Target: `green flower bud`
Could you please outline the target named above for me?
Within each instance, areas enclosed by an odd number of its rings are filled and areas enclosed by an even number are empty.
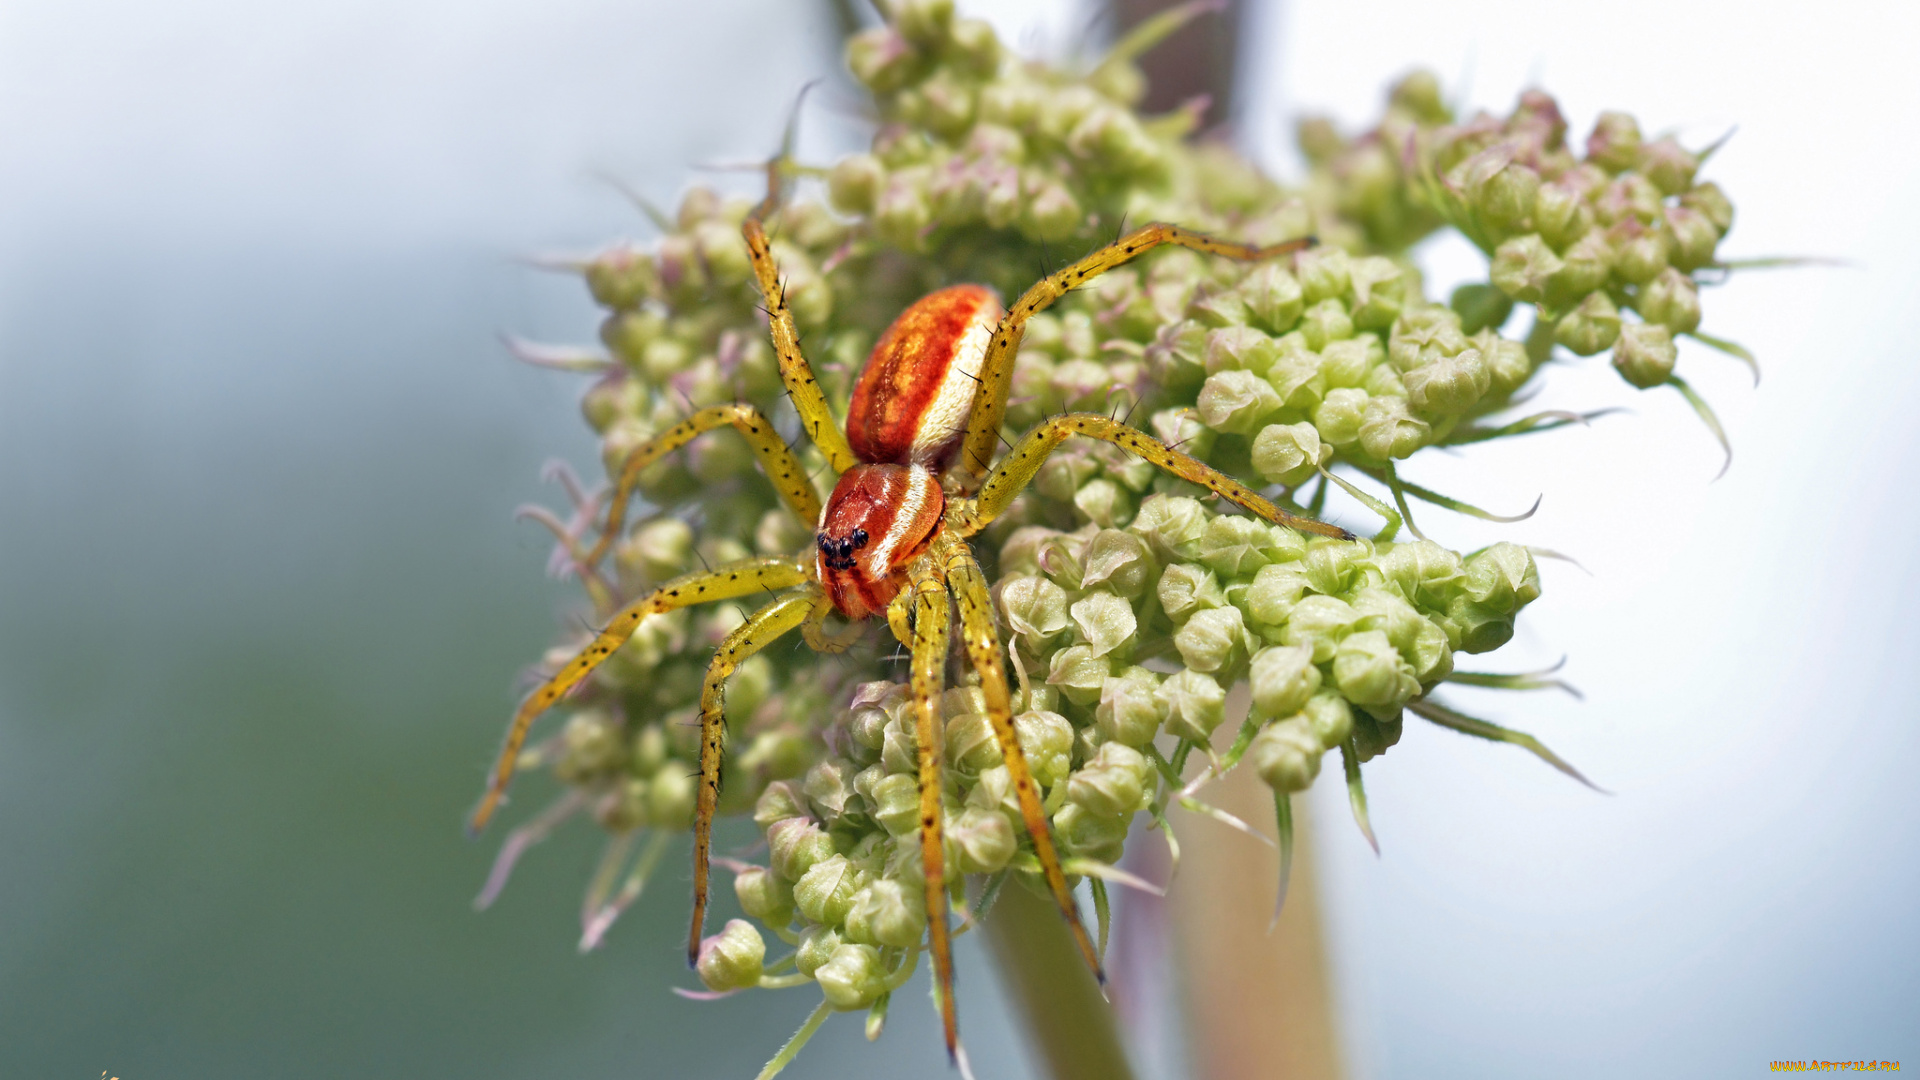
[[[1511,615],[1504,613],[1495,607],[1476,603],[1466,596],[1456,596],[1449,602],[1446,614],[1439,621],[1455,648],[1471,654],[1483,653],[1498,648],[1511,639],[1514,627]]]
[[[982,19],[960,18],[954,20],[949,31],[949,53],[969,71],[978,75],[991,75],[998,69],[1002,56],[1001,46],[991,24]]]
[[[1119,596],[1102,590],[1092,592],[1070,606],[1070,615],[1081,637],[1091,648],[1094,655],[1103,657],[1130,644],[1138,629],[1138,622],[1131,605]]]
[[[917,777],[911,773],[891,773],[872,785],[873,818],[892,836],[899,837],[914,833],[918,827],[918,792]]]
[[[1197,320],[1187,319],[1162,327],[1146,350],[1145,357],[1150,375],[1165,390],[1183,389],[1198,385],[1205,375],[1204,360],[1208,328]]]
[[[943,711],[945,718],[945,750],[947,760],[951,766],[974,774],[1001,763],[1002,755],[991,725],[985,714],[984,703],[977,688],[956,688],[947,691],[943,699]]]
[[[694,810],[696,781],[694,775],[684,766],[675,765],[671,762],[651,777],[648,794],[649,800],[648,818],[654,825],[664,828],[685,828],[690,826]]]
[[[799,882],[810,869],[834,853],[833,841],[809,817],[794,817],[777,822],[767,829],[771,868],[783,879],[790,882]]]
[[[1510,162],[1484,180],[1477,190],[1468,194],[1476,203],[1484,220],[1502,231],[1518,228],[1532,209],[1541,184],[1539,174],[1520,162]]]
[[[1701,318],[1700,300],[1696,285],[1691,278],[1670,267],[1664,270],[1641,290],[1636,302],[1637,309],[1648,322],[1660,324],[1675,333],[1686,333],[1697,329]]]
[[[891,28],[878,27],[861,32],[849,39],[846,50],[846,63],[856,78],[876,94],[886,94],[898,90],[909,79],[916,57],[910,45]]]
[[[1118,743],[1110,742],[1102,745],[1095,757],[1073,775],[1068,784],[1068,800],[1093,816],[1110,819],[1131,815],[1143,807],[1151,789],[1152,767],[1137,749]]]
[[[1259,570],[1244,596],[1244,603],[1248,613],[1255,623],[1270,627],[1284,627],[1302,595],[1310,586],[1308,578],[1295,567],[1271,565]]]
[[[1272,338],[1253,327],[1241,325],[1228,325],[1208,333],[1205,357],[1206,370],[1212,375],[1233,371],[1251,372],[1257,375],[1266,375],[1279,351]]]
[[[584,709],[574,713],[568,720],[562,737],[563,749],[554,769],[563,780],[573,781],[622,768],[626,761],[628,746],[623,724],[609,713],[599,709]]]
[[[1313,662],[1313,650],[1304,646],[1267,647],[1253,656],[1249,675],[1254,713],[1262,717],[1286,716],[1299,711],[1319,688],[1322,676]]]
[[[743,919],[728,920],[721,933],[701,940],[696,969],[704,985],[713,992],[726,992],[757,985],[762,974],[765,951],[765,944],[757,929]]]
[[[1043,654],[1046,650],[1046,643],[1068,627],[1068,596],[1064,589],[1043,577],[1021,576],[1008,581],[1001,590],[1000,603],[1009,627],[1033,654]]]
[[[1271,527],[1258,519],[1225,515],[1212,519],[1202,542],[1202,562],[1225,578],[1249,577],[1272,560],[1267,553],[1272,544]]]
[[[1061,693],[1076,705],[1087,706],[1097,701],[1105,680],[1112,673],[1109,660],[1097,654],[1088,645],[1075,645],[1054,653],[1050,659],[1047,684],[1059,688]]]
[[[1563,248],[1591,229],[1594,219],[1592,210],[1577,187],[1557,181],[1541,186],[1536,194],[1532,220],[1539,235],[1556,248]]]
[[[1480,351],[1468,347],[1451,356],[1439,358],[1405,372],[1402,377],[1408,393],[1406,405],[1426,416],[1440,418],[1462,414],[1473,407],[1491,388],[1491,374]]]
[[[1266,419],[1281,408],[1282,400],[1273,387],[1258,374],[1247,370],[1224,370],[1208,377],[1199,394],[1197,408],[1202,421],[1215,430],[1232,434],[1251,434],[1259,429]]]
[[[1355,629],[1383,631],[1412,667],[1415,677],[1423,684],[1435,681],[1451,671],[1451,643],[1442,629],[1423,615],[1397,593],[1385,587],[1366,587],[1356,591],[1351,602],[1361,615]]]
[[[1612,273],[1616,254],[1605,233],[1599,229],[1584,234],[1566,250],[1560,270],[1549,279],[1547,301],[1551,306],[1560,306],[1585,296],[1604,285]]]
[[[1590,356],[1609,348],[1620,335],[1621,321],[1618,311],[1612,300],[1603,292],[1592,292],[1574,309],[1561,318],[1555,327],[1555,341],[1577,355]]]
[[[659,279],[651,256],[630,247],[622,246],[603,252],[588,263],[584,270],[584,278],[594,301],[601,306],[618,311],[629,311],[638,307],[640,303],[658,292]]]
[[[650,776],[664,764],[668,757],[665,732],[660,724],[649,724],[642,727],[632,740],[629,759],[629,768],[637,776]],[[765,824],[801,811],[797,809],[770,819]]]
[[[1343,249],[1333,246],[1322,246],[1303,251],[1296,258],[1295,272],[1303,291],[1304,302],[1308,305],[1315,305],[1345,296],[1351,287],[1351,258]]]
[[[1382,754],[1400,739],[1403,728],[1402,722],[1397,714],[1389,714],[1389,718],[1383,719],[1365,712],[1352,715],[1352,731],[1360,762],[1364,763]]]
[[[755,867],[736,874],[734,881],[735,893],[743,912],[770,927],[784,927],[792,921],[795,910],[792,888],[788,883],[767,869]]]
[[[1333,659],[1340,640],[1358,619],[1360,615],[1348,603],[1333,596],[1307,595],[1293,606],[1282,637],[1283,643],[1289,645],[1306,645],[1312,647],[1315,664],[1324,663]]]
[[[1295,140],[1304,157],[1316,168],[1326,167],[1349,146],[1347,140],[1340,135],[1333,121],[1325,116],[1305,116],[1296,122]]]
[[[921,893],[891,879],[879,878],[868,883],[856,893],[846,919],[845,940],[859,944],[906,948],[918,945],[926,929],[925,905]]]
[[[1611,230],[1611,238],[1617,251],[1613,275],[1623,282],[1631,284],[1645,284],[1667,268],[1670,244],[1667,234],[1658,228],[1647,228],[1636,222],[1622,222]]]
[[[1671,264],[1682,272],[1689,273],[1711,263],[1721,234],[1703,213],[1683,205],[1666,207],[1663,211],[1668,232],[1673,236],[1669,259]]]
[[[1079,203],[1067,188],[1055,182],[1048,181],[1034,194],[1025,207],[1020,223],[1022,232],[1036,241],[1047,236],[1058,237],[1072,234],[1079,228],[1085,215]]]
[[[1114,480],[1105,477],[1092,480],[1080,487],[1073,497],[1074,506],[1090,521],[1103,527],[1111,527],[1120,522],[1128,520],[1134,515],[1131,495]]]
[[[1249,316],[1243,297],[1235,290],[1219,290],[1201,296],[1189,306],[1189,314],[1198,321],[1217,330],[1233,328],[1249,331],[1263,340],[1266,336],[1256,328],[1247,325]],[[1212,355],[1213,335],[1210,335],[1208,365],[1210,371],[1216,370],[1216,361]],[[1241,366],[1231,362],[1230,358],[1221,358],[1219,366]]]
[[[1268,371],[1268,380],[1287,407],[1306,411],[1315,408],[1323,398],[1327,388],[1319,354],[1306,347],[1305,334],[1293,331],[1276,342],[1277,353]]]
[[[886,242],[910,251],[919,249],[923,244],[923,234],[932,222],[932,212],[927,189],[930,176],[925,167],[915,166],[895,171],[889,176],[876,201],[872,215],[875,229]]]
[[[1310,422],[1275,424],[1266,426],[1254,439],[1251,450],[1251,461],[1255,469],[1268,481],[1290,487],[1298,486],[1314,475],[1318,466],[1326,464],[1332,457],[1332,447],[1322,442],[1318,429]]]
[[[1133,599],[1143,595],[1147,588],[1156,581],[1158,571],[1147,543],[1135,534],[1116,529],[1107,528],[1100,531],[1089,541],[1085,555],[1081,585],[1088,590],[1103,586],[1117,595]]]
[[[1597,221],[1608,226],[1619,226],[1631,221],[1643,225],[1652,224],[1660,218],[1663,202],[1660,190],[1644,177],[1636,173],[1626,173],[1616,178],[1599,190],[1594,205]]]
[[[1200,610],[1192,614],[1174,635],[1174,643],[1186,667],[1195,671],[1210,672],[1232,669],[1242,655],[1241,646],[1245,643],[1246,633],[1242,612],[1236,607],[1217,607]]]
[[[833,926],[843,923],[851,907],[853,894],[862,883],[862,875],[845,855],[833,854],[815,863],[794,884],[795,904],[802,915],[812,922]]]
[[[1299,328],[1308,346],[1315,350],[1322,350],[1329,342],[1351,338],[1354,333],[1354,324],[1348,309],[1337,298],[1320,301],[1309,306],[1303,315]]]
[[[1416,69],[1405,75],[1390,88],[1389,95],[1390,106],[1424,123],[1431,124],[1449,123],[1453,119],[1451,109],[1445,104],[1443,89],[1438,77],[1429,69]]]
[[[807,773],[802,787],[820,819],[831,826],[847,810],[849,800],[854,797],[851,782],[852,772],[847,763],[832,758],[817,762]]]
[[[842,943],[840,934],[836,928],[817,926],[807,926],[801,931],[800,943],[796,951],[796,967],[800,973],[811,978],[826,964]]]
[[[1621,172],[1635,167],[1639,163],[1641,152],[1641,134],[1636,120],[1630,115],[1620,112],[1608,111],[1600,114],[1588,139],[1586,149],[1588,159],[1613,172]]]
[[[1651,323],[1630,323],[1622,326],[1619,337],[1613,349],[1612,364],[1629,383],[1643,389],[1664,384],[1671,376],[1677,357],[1677,350],[1667,326]]]
[[[1460,316],[1462,332],[1474,333],[1484,328],[1497,328],[1504,325],[1510,318],[1514,305],[1513,299],[1494,285],[1484,284],[1465,284],[1455,288],[1448,305]]]
[[[1155,495],[1143,501],[1138,513],[1128,529],[1147,542],[1157,557],[1165,562],[1197,558],[1208,519],[1205,509],[1197,500],[1179,496]]]
[[[1357,387],[1363,384],[1371,367],[1384,359],[1384,350],[1377,337],[1367,334],[1357,338],[1329,342],[1320,353],[1320,369],[1328,387]]]
[[[1409,290],[1406,271],[1391,259],[1380,255],[1353,260],[1350,269],[1350,285],[1353,298],[1350,310],[1354,325],[1361,330],[1383,331],[1392,326],[1404,308]]]
[[[846,1011],[868,1008],[888,988],[885,966],[877,947],[861,944],[840,944],[833,951],[829,959],[812,974],[827,1001],[839,1010]]]
[[[769,784],[758,797],[754,813],[755,824],[763,832],[769,832],[777,822],[793,819],[804,821],[808,812],[805,799],[797,784],[783,781]]]
[[[603,828],[613,832],[625,832],[646,826],[648,822],[647,813],[649,808],[650,783],[646,779],[631,776],[616,782],[616,788],[596,802],[592,808],[595,818]]]
[[[1643,145],[1638,168],[1648,179],[1666,195],[1678,195],[1690,189],[1700,162],[1698,156],[1687,151],[1670,135]]]
[[[1249,319],[1260,328],[1272,334],[1281,334],[1291,330],[1299,320],[1305,305],[1304,291],[1298,280],[1278,263],[1268,262],[1257,265],[1240,284],[1237,290],[1244,303]]]
[[[1224,718],[1225,691],[1213,677],[1196,671],[1184,669],[1165,678],[1154,690],[1156,712],[1163,717],[1166,730],[1175,737],[1205,744]]]
[[[996,873],[1005,867],[1017,849],[1018,843],[1013,826],[1006,815],[998,810],[968,806],[951,817],[945,832],[950,863],[955,873],[968,874]]]
[[[1339,645],[1333,661],[1333,679],[1343,695],[1355,704],[1397,708],[1420,692],[1420,684],[1414,673],[1384,632],[1377,630],[1363,630],[1348,635]]]
[[[1342,745],[1352,733],[1354,724],[1353,713],[1346,699],[1335,691],[1328,689],[1314,694],[1304,705],[1299,715],[1304,717],[1311,731],[1323,749],[1330,750]]]
[[[1418,367],[1458,353],[1469,347],[1468,338],[1461,329],[1459,316],[1447,308],[1435,304],[1407,310],[1395,323],[1388,345],[1388,360],[1397,371],[1404,373]]]
[[[1474,602],[1490,606],[1506,614],[1513,614],[1539,596],[1540,590],[1538,571],[1532,555],[1525,547],[1502,541],[1470,556],[1465,560],[1466,578],[1464,595]]]
[[[1730,201],[1716,184],[1710,182],[1696,186],[1680,197],[1681,206],[1702,214],[1714,227],[1723,238],[1730,229],[1735,212]]]
[[[1071,766],[1071,754],[1075,730],[1066,718],[1055,712],[1035,709],[1017,714],[1014,718],[1016,737],[1036,781],[1043,787],[1049,788],[1066,778]]]
[[[1564,263],[1538,234],[1529,234],[1504,241],[1496,251],[1491,268],[1491,282],[1509,297],[1522,302],[1533,303],[1545,299],[1549,280],[1563,269]]]
[[[1328,390],[1325,398],[1314,411],[1314,423],[1322,439],[1336,447],[1344,447],[1353,443],[1359,438],[1361,424],[1368,400],[1368,394],[1362,390],[1346,388]]]
[[[1257,773],[1276,792],[1287,794],[1306,790],[1318,775],[1323,749],[1314,731],[1303,717],[1291,717],[1286,720],[1270,724],[1256,735],[1248,751]]]
[[[1159,677],[1146,668],[1130,668],[1119,677],[1111,677],[1104,683],[1099,705],[1095,713],[1095,723],[1106,740],[1140,748],[1152,742],[1165,718],[1165,714],[1156,696]]]
[[[838,161],[829,172],[828,183],[829,198],[835,209],[848,214],[866,215],[873,211],[877,197],[886,179],[885,170],[875,158],[867,154],[853,154]]]
[[[1407,400],[1396,397],[1373,397],[1368,399],[1361,421],[1358,440],[1362,450],[1369,455],[1382,460],[1404,458],[1428,443],[1432,431],[1428,423],[1411,415]],[[1478,361],[1478,354],[1470,349],[1444,364],[1460,366],[1469,356]],[[1436,384],[1428,383],[1429,391]],[[1482,379],[1486,378],[1482,367]]]
[[[1532,363],[1522,343],[1498,337],[1492,330],[1485,330],[1475,336],[1474,344],[1480,353],[1490,378],[1489,392],[1503,396],[1509,394],[1523,384],[1532,375]]]
[[[1109,170],[1133,172],[1151,168],[1160,163],[1163,153],[1158,145],[1146,132],[1130,110],[1115,106],[1102,106],[1089,111],[1072,130],[1067,139],[1068,149],[1077,156],[1090,159]]]
[[[1092,813],[1076,803],[1070,801],[1053,815],[1054,837],[1062,851],[1071,856],[1080,856],[1111,864],[1120,860],[1129,824],[1126,818],[1111,818]]]
[[[1466,583],[1466,571],[1463,559],[1459,554],[1430,541],[1394,544],[1382,551],[1377,560],[1383,574],[1409,601],[1429,607],[1444,606]]]

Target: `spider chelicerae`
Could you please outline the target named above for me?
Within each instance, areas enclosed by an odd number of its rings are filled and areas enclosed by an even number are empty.
[[[1074,288],[1162,244],[1243,260],[1269,259],[1311,246],[1310,237],[1263,247],[1227,242],[1161,222],[1143,226],[1035,283],[1006,311],[986,286],[957,284],[911,304],[878,340],[853,390],[843,430],[803,355],[764,224],[779,207],[779,188],[770,171],[769,194],[742,226],[786,388],[809,438],[839,478],[823,506],[807,473],[767,416],[749,404],[705,408],[630,453],[614,486],[606,527],[583,563],[595,566],[621,530],[630,496],[645,468],[704,433],[730,425],[744,437],[788,508],[816,530],[815,550],[789,557],[745,559],[675,578],[619,611],[596,638],[521,704],[470,827],[481,829],[501,802],[533,720],[581,683],[653,614],[767,591],[776,595],[728,635],[708,665],[701,692],[698,786],[694,822],[694,907],[688,945],[689,963],[698,959],[708,899],[713,819],[719,798],[725,733],[723,702],[727,679],[742,662],[794,629],[818,652],[843,653],[865,632],[867,619],[881,615],[910,656],[928,939],[949,1055],[958,1053],[949,920],[952,893],[941,835],[942,696],[955,617],[1043,877],[1090,969],[1103,978],[1098,952],[1081,919],[1048,826],[1042,797],[1016,736],[1009,684],[985,574],[967,542],[1005,512],[1057,446],[1074,435],[1103,440],[1279,525],[1350,540],[1346,530],[1288,512],[1226,475],[1109,415],[1071,412],[1042,421],[995,463],[1013,368],[1027,321]],[[831,632],[826,620],[837,613],[849,625]]]

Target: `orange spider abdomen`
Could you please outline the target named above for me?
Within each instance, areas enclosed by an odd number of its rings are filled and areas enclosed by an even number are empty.
[[[861,464],[842,474],[823,512],[817,535],[819,580],[837,609],[848,619],[857,620],[880,614],[907,583],[907,565],[926,549],[941,523],[946,498],[937,479],[927,468],[917,465]]]
[[[919,465],[938,475],[951,465],[963,442],[986,349],[1004,311],[992,290],[980,285],[958,285],[935,291],[911,305],[893,322],[874,347],[852,393],[847,424],[848,441],[856,457],[869,464]]]

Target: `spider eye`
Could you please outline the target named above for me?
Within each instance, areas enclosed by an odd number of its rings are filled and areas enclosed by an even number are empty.
[[[860,548],[865,546],[869,540],[869,535],[865,530],[856,528],[852,534],[851,541],[854,548]]]
[[[830,542],[827,536],[823,533],[816,534],[816,544],[822,551],[826,551],[830,550]]]

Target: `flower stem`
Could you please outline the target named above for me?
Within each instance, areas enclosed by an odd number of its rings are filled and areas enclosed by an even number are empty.
[[[985,924],[1002,983],[1013,996],[1030,1040],[1045,1063],[1044,1074],[1054,1080],[1131,1080],[1133,1072],[1121,1041],[1114,1014],[1080,955],[1055,905],[1016,882],[1001,892]]]

